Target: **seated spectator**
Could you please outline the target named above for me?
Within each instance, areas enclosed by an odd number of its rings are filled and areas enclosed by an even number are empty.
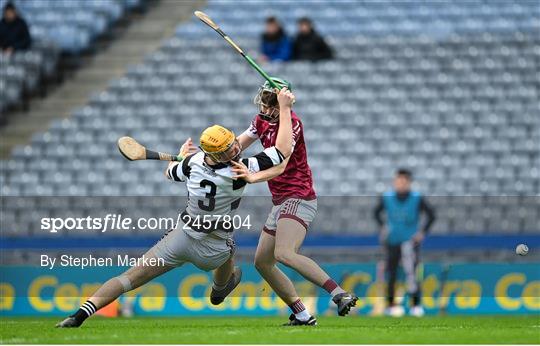
[[[0,47],[3,53],[10,55],[15,51],[30,49],[31,43],[31,38],[28,27],[24,19],[18,15],[17,11],[13,3],[9,2],[4,6],[2,19],[0,22]]]
[[[311,19],[304,17],[298,20],[298,33],[294,41],[292,58],[295,60],[306,60],[315,61],[331,59],[333,54],[331,49],[324,40],[315,30]]]
[[[266,61],[287,61],[290,59],[291,51],[290,41],[285,32],[285,31],[279,22],[275,17],[269,17],[266,21],[266,26],[265,31],[262,35],[262,42],[261,49],[263,54],[262,59]]]

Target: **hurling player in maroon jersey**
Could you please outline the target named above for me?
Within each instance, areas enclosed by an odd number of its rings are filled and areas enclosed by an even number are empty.
[[[311,170],[307,162],[307,153],[303,135],[303,126],[301,120],[291,109],[291,105],[284,96],[285,91],[290,93],[291,86],[287,81],[277,78],[272,79],[280,87],[281,91],[274,90],[267,81],[261,88],[254,100],[259,109],[259,113],[253,120],[250,127],[237,139],[244,150],[258,139],[265,148],[273,146],[276,140],[280,112],[287,112],[291,115],[293,135],[293,153],[279,165],[262,172],[252,173],[249,168],[241,164],[235,164],[237,176],[251,183],[267,180],[274,204],[261,234],[255,256],[255,267],[278,295],[288,304],[292,311],[288,325],[316,325],[316,320],[307,310],[299,298],[291,280],[276,266],[277,261],[294,269],[304,277],[327,291],[337,305],[340,317],[346,315],[355,304],[358,298],[354,295],[346,292],[311,259],[297,252],[303,242],[310,223],[315,217],[317,209],[317,201],[314,189]]]

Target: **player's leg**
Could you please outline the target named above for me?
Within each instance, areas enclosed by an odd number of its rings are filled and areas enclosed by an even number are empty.
[[[414,247],[415,260],[414,261],[414,270],[416,281],[416,292],[413,293],[413,300],[412,302],[414,306],[421,306],[422,292],[421,284],[422,276],[423,275],[419,275],[419,269],[421,262],[421,257],[420,259],[421,251],[421,245],[417,243]]]
[[[301,301],[292,282],[276,265],[276,259],[274,258],[275,240],[275,236],[269,233],[271,230],[266,228],[261,234],[255,255],[255,266],[258,271],[265,280],[282,300],[288,305],[292,312],[287,325],[293,326],[296,325],[316,325],[316,319],[312,316]]]
[[[222,286],[226,284],[229,280],[234,270],[234,261],[232,257],[230,257],[224,264],[219,267],[214,271],[213,276],[214,285],[217,286]]]
[[[256,251],[254,264],[256,268],[261,275],[268,283],[280,298],[288,305],[292,304],[299,299],[298,295],[291,280],[276,266],[276,260],[274,257],[275,241],[275,237],[266,232],[262,232],[260,236],[258,245]]]
[[[148,266],[141,265],[132,267],[122,274],[109,280],[98,289],[88,300],[94,304],[98,310],[107,305],[116,299],[122,294],[137,288],[174,268],[174,267],[165,265],[159,266]],[[151,248],[144,256],[144,257],[149,259],[154,258],[158,259]]]
[[[279,262],[294,269],[308,280],[321,287],[328,283],[328,279],[332,281],[328,275],[311,259],[298,253],[299,249],[305,238],[308,226],[315,216],[317,208],[316,201],[305,201],[297,199],[290,199],[281,204],[277,219],[277,228],[275,234],[275,241],[274,258]],[[337,293],[345,292],[337,287]]]
[[[395,286],[397,278],[398,267],[400,258],[400,246],[386,245],[386,261],[387,283],[387,302],[388,306],[393,306],[395,299]]]
[[[138,265],[131,268],[119,276],[111,278],[100,287],[75,313],[56,325],[58,327],[78,327],[89,317],[103,307],[109,304],[126,292],[130,291],[141,286],[155,278],[174,268],[172,266],[164,265],[152,266]],[[157,258],[152,248],[142,256],[148,259]]]
[[[425,314],[421,305],[421,286],[417,269],[419,264],[419,251],[420,249],[418,244],[414,244],[410,241],[409,241],[402,244],[402,260],[403,266],[406,276],[407,290],[411,303],[410,314],[414,316],[420,317]]]
[[[213,276],[213,284],[210,296],[210,300],[212,304],[217,305],[221,304],[224,300],[236,287],[241,282],[242,272],[241,268],[234,265],[234,243],[231,239],[228,245],[231,249],[229,258],[214,271]]]
[[[349,312],[351,307],[355,306],[358,298],[356,295],[345,292],[339,285],[324,272],[316,262],[309,258],[298,253],[300,247],[304,240],[309,225],[315,217],[317,210],[317,201],[313,200],[289,199],[280,206],[278,217],[276,235],[276,246],[274,254],[278,261],[294,269],[310,281],[326,290],[332,297],[332,299],[338,307],[338,315],[343,316]]]
[[[298,253],[300,247],[304,240],[306,233],[305,227],[295,220],[288,218],[283,218],[278,221],[278,226],[275,238],[275,246],[274,255],[277,261],[285,265],[294,269],[308,280],[321,287],[331,278],[311,259]]]
[[[325,289],[331,295],[333,300],[338,306],[338,314],[342,316],[346,315],[349,311],[355,305],[358,298],[354,295],[347,293],[314,261],[310,258],[298,253],[300,247],[304,240],[306,233],[306,227],[301,223],[295,219],[287,217],[282,217],[278,222],[276,234],[274,255],[277,261],[285,265],[294,269],[305,278],[315,284]]]
[[[387,281],[387,307],[386,314],[391,315],[397,316],[402,315],[402,309],[397,309],[395,305],[395,287],[397,279],[397,275],[401,256],[401,249],[400,245],[390,245],[385,245],[386,265]]]

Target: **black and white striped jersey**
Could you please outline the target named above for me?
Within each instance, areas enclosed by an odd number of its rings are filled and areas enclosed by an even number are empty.
[[[202,151],[188,156],[183,161],[169,165],[166,174],[169,179],[180,182],[186,182],[188,193],[187,213],[193,217],[208,215],[206,219],[221,218],[226,215],[232,215],[234,210],[238,208],[246,183],[243,179],[232,179],[233,173],[230,165],[224,164],[209,165],[205,161],[205,155]],[[280,151],[273,146],[252,157],[240,159],[252,173],[268,169],[283,162],[284,158]]]

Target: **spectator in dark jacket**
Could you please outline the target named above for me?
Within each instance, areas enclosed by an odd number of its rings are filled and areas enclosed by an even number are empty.
[[[31,38],[28,27],[24,19],[19,16],[15,7],[12,3],[8,2],[4,7],[2,20],[0,22],[0,47],[3,53],[10,54],[16,51],[25,50],[31,47]]]
[[[279,22],[275,17],[269,17],[266,21],[265,31],[262,35],[261,45],[262,59],[266,61],[287,61],[290,59],[291,51],[291,46],[290,41],[285,32],[285,31]]]
[[[295,60],[306,60],[315,61],[331,59],[333,54],[331,49],[322,37],[315,30],[311,19],[305,17],[298,19],[298,33],[293,44],[293,54],[292,58]]]

